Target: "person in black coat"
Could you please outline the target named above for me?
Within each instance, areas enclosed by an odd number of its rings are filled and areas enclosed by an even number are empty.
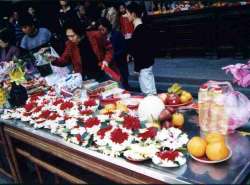
[[[154,63],[154,57],[156,45],[154,44],[154,40],[153,38],[154,34],[149,30],[151,30],[147,25],[143,24],[141,17],[143,12],[141,7],[135,2],[131,2],[127,7],[127,12],[129,20],[129,21],[133,22],[135,28],[130,41],[129,46],[129,54],[131,54],[134,59],[134,63],[135,71],[140,73],[139,74],[139,82],[141,91],[145,94],[157,94],[156,90],[154,77],[152,69],[152,67]]]

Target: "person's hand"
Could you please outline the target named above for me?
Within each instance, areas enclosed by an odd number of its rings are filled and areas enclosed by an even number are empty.
[[[49,54],[47,56],[49,61],[52,62],[56,60],[57,58]]]
[[[41,54],[45,52],[50,48],[48,47],[43,47],[45,48],[42,48],[37,52]]]
[[[101,64],[101,68],[102,70],[106,67],[108,67],[108,62],[107,61],[103,61]]]
[[[133,57],[129,54],[127,54],[127,58],[126,59],[128,63],[132,62],[133,61]]]

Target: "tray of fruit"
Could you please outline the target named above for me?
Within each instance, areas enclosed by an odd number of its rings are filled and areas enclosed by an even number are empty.
[[[194,136],[188,143],[187,148],[190,155],[193,159],[202,163],[220,163],[226,161],[231,158],[232,154],[232,152],[231,148],[227,145],[225,141],[225,137],[221,134],[217,132],[213,132],[206,135],[204,139],[198,136]]]
[[[165,104],[167,106],[172,107],[176,107],[185,106],[191,104],[193,102],[193,98],[191,93],[187,91],[182,89],[182,88],[179,84],[175,83],[169,88],[168,89],[167,93],[162,93],[158,95],[162,100]]]
[[[219,163],[226,161],[231,158],[232,154],[232,152],[231,148],[227,148],[229,149],[229,153],[227,157],[223,159],[219,160],[210,160],[205,156],[201,157],[203,158],[198,158],[194,156],[191,154],[190,155],[193,159],[199,162],[204,163],[212,164]]]

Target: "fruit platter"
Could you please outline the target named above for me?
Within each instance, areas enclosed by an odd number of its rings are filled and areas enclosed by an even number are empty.
[[[217,132],[213,132],[207,134],[204,139],[198,136],[195,136],[189,140],[187,147],[188,151],[191,157],[192,158],[197,161],[203,163],[207,163],[211,164],[216,163],[220,163],[226,161],[231,158],[232,154],[232,150],[231,149],[227,144],[223,135]]]
[[[193,102],[193,98],[191,93],[187,91],[182,89],[182,88],[178,83],[174,83],[171,87],[168,88],[167,93],[162,93],[158,95],[162,100],[165,104],[166,106],[171,107],[176,107],[185,106],[191,104]]]

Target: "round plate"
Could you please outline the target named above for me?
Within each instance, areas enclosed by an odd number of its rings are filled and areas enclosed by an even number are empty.
[[[207,159],[206,157],[200,158],[194,157],[191,153],[190,155],[193,159],[202,163],[212,164],[219,163],[226,161],[231,158],[232,154],[232,152],[231,148],[227,147],[229,148],[229,153],[228,157],[222,160],[212,161]]]
[[[129,154],[130,154],[130,151],[128,150],[124,152],[123,155],[127,160],[135,162],[139,162],[144,161],[150,159],[149,157],[145,158],[137,159],[132,158]]]
[[[182,156],[183,160],[182,161],[179,165],[176,163],[168,163],[170,164],[166,163],[165,164],[163,163],[157,163],[156,161],[160,160],[159,159],[156,155],[152,158],[152,162],[156,165],[162,167],[173,168],[181,166],[185,164],[186,164],[186,159],[184,155]]]
[[[176,107],[185,106],[191,104],[193,101],[193,97],[192,99],[185,103],[178,104],[174,105],[171,105],[165,104],[165,106],[172,107]]]

